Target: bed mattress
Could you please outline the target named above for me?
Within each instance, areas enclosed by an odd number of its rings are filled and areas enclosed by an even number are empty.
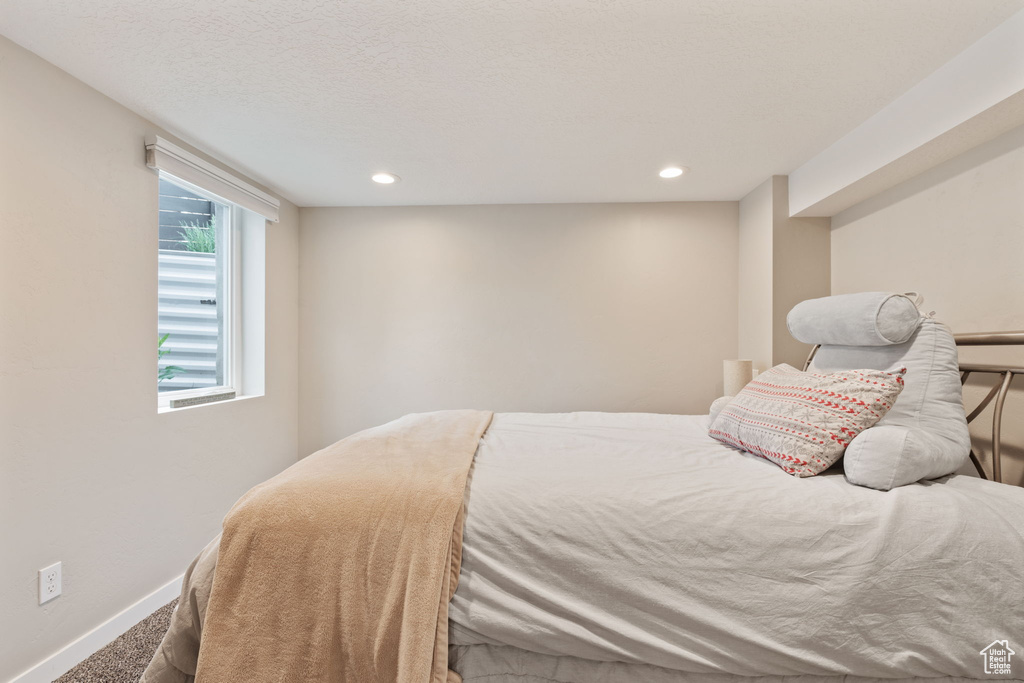
[[[853,675],[868,678],[959,677],[984,679],[982,648],[1005,638],[1018,653],[1024,645],[1024,489],[957,475],[883,492],[849,485],[840,469],[807,479],[793,478],[769,462],[722,445],[707,436],[707,416],[600,413],[532,414],[497,414],[479,446],[468,489],[461,578],[449,612],[452,645],[460,652],[523,652],[588,661],[644,664],[677,672],[742,676]],[[514,648],[509,650],[466,648],[485,645]]]

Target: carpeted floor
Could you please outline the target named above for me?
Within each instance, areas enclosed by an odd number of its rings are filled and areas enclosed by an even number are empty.
[[[59,678],[55,683],[136,683],[152,658],[169,625],[172,612],[177,602],[177,599],[155,612],[108,645]]]

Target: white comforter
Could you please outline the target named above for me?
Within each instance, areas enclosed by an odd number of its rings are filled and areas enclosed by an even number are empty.
[[[572,414],[497,414],[480,445],[468,489],[461,582],[450,608],[452,644],[506,644],[534,652],[606,661],[640,662],[683,671],[747,675],[838,674],[885,677],[942,676],[985,677],[979,651],[994,640],[1008,639],[1021,660],[1013,662],[1015,674],[1024,670],[1024,489],[958,476],[881,492],[850,485],[838,469],[806,480],[791,477],[771,463],[723,446],[706,436],[707,416],[576,413]]]

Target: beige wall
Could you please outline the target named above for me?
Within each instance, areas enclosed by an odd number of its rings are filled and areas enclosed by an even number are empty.
[[[284,202],[282,223],[267,228],[266,396],[158,416],[156,408],[155,357],[157,282],[157,175],[144,164],[143,137],[158,128],[26,51],[0,37],[0,614],[0,681],[9,679],[180,574],[193,556],[218,530],[223,515],[241,493],[295,461],[297,453],[297,209]],[[62,560],[64,595],[46,605],[37,606],[36,570]]]
[[[666,203],[648,204],[540,205],[304,209],[300,211],[301,450],[304,454],[358,430],[412,412],[461,407],[489,408],[499,411],[567,411],[582,410],[702,413],[721,392],[721,359],[735,357],[737,333],[737,205],[733,203]]]
[[[738,241],[738,358],[752,360],[755,368],[762,371],[771,366],[772,350],[773,304],[772,300],[773,284],[773,192],[774,178],[769,178],[743,198],[739,204]]]
[[[830,218],[790,218],[788,176],[774,176],[773,181],[773,199],[774,227],[772,260],[773,265],[772,314],[772,365],[787,363],[800,369],[812,347],[793,338],[788,329],[787,318],[789,311],[797,304],[807,299],[827,296],[831,293],[830,274]]]
[[[739,357],[753,360],[754,369],[763,371],[782,362],[800,368],[811,347],[792,338],[786,324],[787,314],[796,304],[806,299],[826,296],[830,294],[829,267],[830,250],[829,218],[790,218],[789,213],[788,177],[773,176],[746,195],[739,204],[739,309]]]
[[[919,177],[835,216],[832,223],[832,285],[834,294],[862,291],[918,291],[925,296],[925,307],[958,332],[1024,330],[1024,126],[948,162]],[[1024,484],[1024,378],[1009,397],[1005,414],[1009,442],[1013,448],[1005,480]],[[966,349],[962,355],[965,360],[997,362],[1003,360],[1024,364],[1024,352],[1005,349]],[[970,405],[977,401],[983,391],[972,381],[965,397]],[[985,430],[990,426],[990,414],[978,418]]]

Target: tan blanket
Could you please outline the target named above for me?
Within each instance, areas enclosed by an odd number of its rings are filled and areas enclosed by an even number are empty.
[[[356,434],[305,459],[244,495],[226,517],[204,620],[203,591],[184,589],[179,626],[201,636],[196,679],[199,683],[286,681],[440,683],[458,678],[447,670],[447,605],[456,588],[461,558],[463,498],[467,477],[479,439],[492,419],[489,411],[450,411],[407,416],[381,427]],[[199,636],[185,634],[176,643],[164,641],[143,681],[188,680],[190,642]],[[213,571],[209,559],[202,575]]]

